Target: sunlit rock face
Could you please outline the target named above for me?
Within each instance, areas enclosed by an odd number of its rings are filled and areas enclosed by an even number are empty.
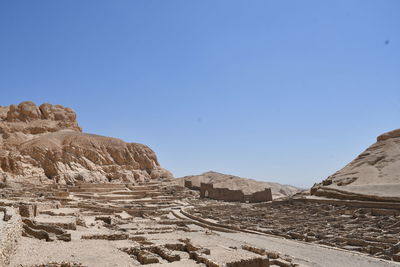
[[[15,105],[0,107],[0,182],[20,180],[27,180],[32,182],[72,184],[77,181],[94,182],[105,182],[116,181],[133,182],[172,177],[170,172],[160,167],[155,153],[147,146],[136,143],[128,143],[119,139],[91,134],[83,133],[76,120],[76,114],[72,109],[59,105],[43,104],[39,106],[29,101]]]
[[[400,129],[383,134],[377,137],[377,142],[372,145],[342,169],[330,176],[321,183],[316,185],[311,189],[311,193],[315,195],[345,199],[381,201],[400,201]]]

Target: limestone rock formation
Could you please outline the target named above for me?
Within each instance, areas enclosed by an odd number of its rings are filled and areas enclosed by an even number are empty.
[[[200,186],[200,183],[209,183],[213,184],[215,188],[227,188],[233,190],[242,190],[244,194],[251,194],[264,189],[265,188],[271,188],[273,198],[276,199],[278,198],[290,196],[300,191],[300,189],[293,186],[279,184],[279,183],[257,181],[252,179],[243,178],[236,176],[224,174],[212,171],[210,171],[199,175],[187,176],[180,178],[175,179],[180,185],[184,186],[184,180],[192,181],[192,186]]]
[[[84,133],[77,123],[75,112],[71,109],[58,105],[44,104],[37,106],[32,102],[23,102],[18,105],[0,107],[0,185],[11,180],[26,179],[32,182],[52,183],[52,182],[73,184],[77,181],[93,182],[126,181],[132,182],[152,179],[172,177],[171,173],[161,168],[154,152],[147,146],[135,143],[127,143],[119,139]]]
[[[398,129],[378,136],[377,141],[346,166],[329,177],[321,183],[316,185],[311,189],[311,193],[318,196],[324,196],[345,199],[381,201],[400,201],[400,129]]]

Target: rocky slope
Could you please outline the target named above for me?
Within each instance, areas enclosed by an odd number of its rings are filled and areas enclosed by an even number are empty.
[[[271,188],[273,199],[275,199],[292,195],[300,191],[300,189],[293,186],[279,184],[279,183],[257,181],[252,179],[237,177],[238,176],[229,175],[211,171],[198,175],[188,176],[176,179],[177,183],[184,186],[184,181],[187,180],[192,181],[193,186],[200,186],[200,183],[211,183],[217,188],[228,188],[232,190],[242,190],[246,194],[250,194],[259,191],[263,190],[265,188]]]
[[[345,199],[380,201],[400,201],[400,129],[398,129],[378,136],[377,141],[355,159],[342,169],[330,176],[320,184],[316,184],[311,190],[311,193],[318,196],[324,196]]]
[[[26,180],[31,182],[72,184],[78,181],[92,182],[127,181],[133,182],[166,177],[172,177],[171,173],[161,168],[153,151],[145,145],[134,143],[127,143],[119,139],[84,133],[77,123],[75,112],[71,109],[58,105],[44,104],[37,106],[32,102],[23,102],[18,105],[0,107],[0,182],[4,185],[7,181]]]

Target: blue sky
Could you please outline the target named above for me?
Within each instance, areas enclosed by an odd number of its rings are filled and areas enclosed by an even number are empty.
[[[180,0],[113,1],[42,0],[38,1],[0,1],[0,106],[31,100],[39,104],[46,102],[72,107],[78,113],[78,121],[85,132],[117,137],[127,141],[147,144],[156,151],[162,166],[172,171],[177,177],[212,170],[246,177],[307,187],[322,180],[343,166],[375,141],[376,135],[400,127],[400,0],[348,1],[290,1]]]

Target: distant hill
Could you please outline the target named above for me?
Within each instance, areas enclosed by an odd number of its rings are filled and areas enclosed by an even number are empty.
[[[322,196],[334,198],[345,199],[383,201],[400,201],[400,129],[398,129],[378,136],[377,141],[342,169],[330,176],[321,183],[316,185],[311,189],[311,193],[318,196]]]
[[[200,186],[200,183],[212,183],[214,187],[221,188],[228,188],[234,190],[242,190],[246,194],[248,194],[263,190],[265,188],[271,188],[272,194],[274,199],[289,196],[301,191],[301,189],[288,185],[283,185],[278,183],[270,182],[257,181],[252,179],[246,178],[225,174],[220,173],[212,171],[210,171],[199,175],[187,176],[179,178],[175,178],[178,184],[184,186],[184,181],[187,180],[192,181],[193,186]]]

